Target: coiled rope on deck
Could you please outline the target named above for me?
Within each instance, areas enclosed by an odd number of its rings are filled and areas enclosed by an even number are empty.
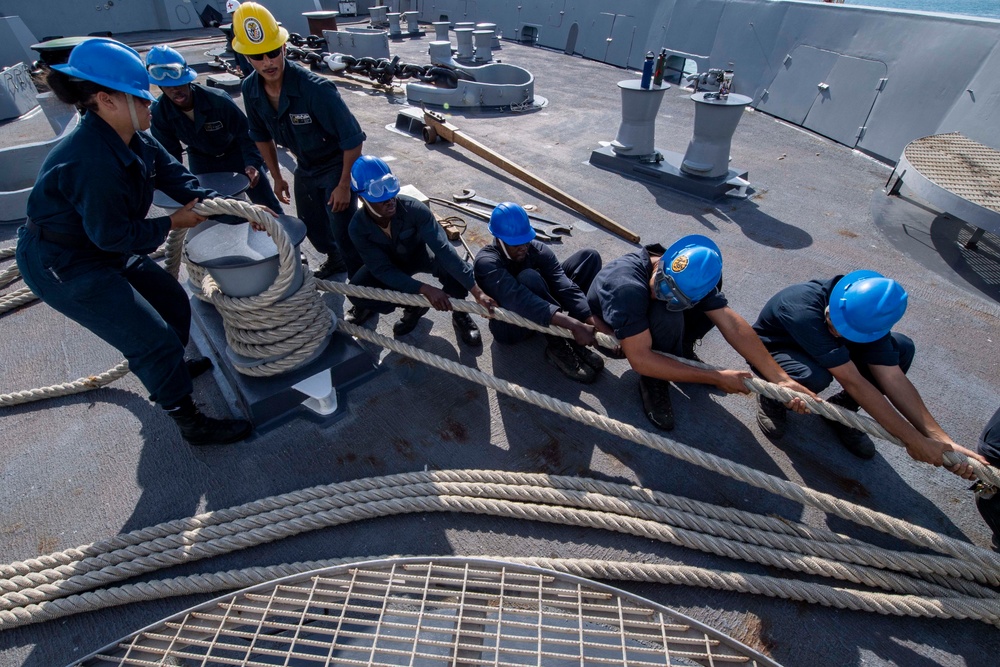
[[[388,475],[310,488],[125,534],[95,544],[1,567],[0,630],[131,601],[240,587],[320,566],[313,562],[141,583],[102,590],[89,590],[170,566],[246,548],[312,530],[378,517],[416,512],[464,512],[610,530],[803,573],[820,575],[882,589],[890,593],[849,589],[764,576],[714,572],[696,567],[570,560],[531,559],[564,570],[602,578],[660,581],[734,590],[887,614],[975,619],[1000,626],[1000,600],[996,592],[966,580],[980,577],[975,566],[942,557],[901,553],[868,545],[832,532],[640,488],[590,479],[528,473],[452,470]],[[906,573],[878,571],[887,564]]]
[[[274,284],[253,302],[225,297],[204,270],[189,263],[188,268],[197,297],[212,303],[222,315],[226,324],[227,342],[240,354],[251,359],[269,359],[264,363],[239,370],[245,374],[260,377],[289,371],[311,358],[333,326],[334,319],[315,289],[312,276],[306,275],[301,288],[292,296],[279,304],[275,302],[288,288],[292,278],[291,260],[298,261],[286,235],[274,218],[261,209],[239,200],[213,199],[199,203],[194,211],[207,216],[222,214],[238,216],[257,223],[269,233],[279,250],[279,272]],[[104,372],[49,386],[0,394],[0,407],[8,407],[81,393],[108,385],[130,373],[125,360]],[[187,230],[172,230],[161,248],[150,256],[164,255],[166,269],[173,277],[178,278]],[[0,297],[0,315],[36,300],[37,296],[26,286]],[[16,264],[0,272],[0,288],[21,276]],[[0,248],[0,259],[14,257],[16,247]]]
[[[313,358],[334,326],[334,317],[323,301],[321,293],[315,288],[315,280],[309,272],[304,273],[301,285],[293,294],[288,294],[296,274],[296,267],[301,273],[301,263],[297,250],[291,243],[278,221],[263,209],[241,200],[213,199],[201,202],[194,207],[195,212],[207,216],[224,214],[241,217],[263,228],[276,244],[279,260],[279,270],[274,282],[260,294],[248,297],[232,297],[224,295],[210,274],[201,270],[201,278],[193,283],[201,289],[194,293],[199,298],[212,304],[222,317],[227,341],[231,349],[241,356],[261,362],[254,365],[234,365],[237,372],[254,377],[268,377],[293,370]]]

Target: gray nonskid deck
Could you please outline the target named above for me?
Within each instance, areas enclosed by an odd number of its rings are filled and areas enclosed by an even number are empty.
[[[0,561],[7,562],[72,547],[123,531],[317,484],[427,468],[484,468],[594,476],[824,526],[890,546],[895,541],[565,420],[392,354],[382,354],[384,372],[350,392],[349,413],[329,430],[298,420],[233,447],[195,451],[184,444],[131,376],[100,391],[0,412],[4,444]],[[958,441],[971,446],[1000,396],[997,304],[938,275],[894,248],[872,223],[868,205],[889,175],[888,167],[758,113],[745,113],[733,143],[733,163],[748,168],[755,191],[749,199],[705,203],[596,169],[585,162],[599,142],[613,140],[619,119],[618,80],[632,75],[620,69],[505,42],[501,58],[530,69],[550,106],[536,113],[453,116],[454,125],[654,242],[696,232],[712,236],[724,251],[726,293],[735,309],[751,321],[768,297],[785,284],[868,267],[897,277],[910,292],[910,307],[899,328],[917,342],[918,356],[910,375],[936,417]],[[752,400],[685,385],[673,393],[678,423],[673,439],[984,546],[990,539],[962,480],[911,461],[900,448],[878,441],[879,457],[863,463],[842,450],[818,418],[794,416],[780,449],[762,437],[754,424]],[[625,584],[627,588],[725,631],[787,665],[991,665],[1000,645],[996,629],[978,622],[891,618],[732,593],[681,587]],[[568,527],[462,515],[412,515],[383,518],[316,532],[165,572],[162,576],[311,559],[401,553],[566,556],[683,563],[774,575],[774,571],[632,537]],[[537,203],[543,213],[569,221],[579,218],[456,146],[433,145],[388,131],[403,100],[348,83],[337,84],[368,135],[364,152],[389,157],[396,175],[429,195],[446,197],[470,187],[490,199]],[[432,312],[405,340],[437,354],[645,428],[635,375],[624,361],[611,361],[597,384],[572,385],[542,361],[543,343],[537,337],[517,347],[499,347],[484,329],[484,349],[470,350],[457,343],[449,318]],[[5,353],[0,359],[0,392],[44,385],[105,369],[117,362],[117,355],[39,303],[3,317]],[[130,605],[0,633],[0,666],[47,667],[64,664],[155,620],[209,598],[196,596]],[[657,120],[657,146],[683,152],[690,137],[693,108],[684,91],[670,90]],[[609,260],[635,247],[583,221],[570,238],[552,247],[561,258],[582,247],[595,247]],[[715,332],[697,352],[707,361],[740,369],[744,365]],[[196,397],[217,414],[227,405],[212,378],[196,380]],[[392,43],[405,62],[423,63],[426,39]],[[468,241],[475,246],[490,241],[484,223],[469,221]],[[378,332],[390,334],[395,315],[378,319]],[[14,228],[0,227],[0,238],[10,242]]]

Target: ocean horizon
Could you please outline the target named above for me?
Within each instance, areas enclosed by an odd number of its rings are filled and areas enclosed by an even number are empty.
[[[845,4],[859,6],[867,6],[918,11],[939,12],[996,19],[1000,19],[1000,0],[845,0]]]

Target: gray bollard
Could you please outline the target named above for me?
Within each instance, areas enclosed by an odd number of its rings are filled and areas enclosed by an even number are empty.
[[[752,102],[750,97],[730,93],[726,98],[712,99],[712,93],[700,92],[690,96],[696,102],[694,134],[681,163],[681,168],[684,172],[700,177],[715,178],[728,174],[732,138],[746,106]]]
[[[407,23],[407,34],[414,35],[420,34],[419,19],[419,12],[408,12],[403,15]]]
[[[472,60],[474,55],[473,40],[473,28],[456,28],[455,31],[457,43],[457,57],[463,59]]]
[[[492,46],[493,32],[489,30],[475,30],[472,32],[474,45],[473,51],[474,55],[473,59],[477,62],[481,62],[485,63],[492,60]]]
[[[650,158],[656,154],[655,143],[655,119],[663,98],[663,94],[670,87],[668,83],[658,86],[651,84],[649,89],[640,88],[640,79],[630,79],[618,82],[622,95],[622,120],[615,140],[610,145],[615,154],[643,158]]]
[[[388,21],[387,16],[388,8],[387,6],[377,5],[378,6],[373,6],[369,9],[370,15],[370,22],[373,27],[384,27],[388,25]]]
[[[401,37],[402,33],[400,23],[400,13],[388,12],[387,17],[389,24],[389,37]]]
[[[474,22],[457,22],[453,25],[455,29],[464,29],[466,28],[471,29],[475,29],[476,23]]]
[[[323,31],[330,52],[348,55],[358,58],[364,57],[381,58],[390,58],[390,51],[387,31],[382,30],[358,28],[354,30],[336,31]]]
[[[432,65],[444,65],[454,67],[456,64],[452,57],[451,45],[449,41],[434,41],[429,44],[428,53]]]
[[[478,23],[475,29],[482,30],[488,30],[493,33],[492,42],[492,49],[497,50],[501,48],[500,46],[499,37],[497,30],[497,24],[493,23]]]
[[[433,22],[432,24],[435,30],[435,41],[449,41],[450,39],[449,33],[450,29],[450,22],[446,21],[442,21],[440,22]]]
[[[248,222],[234,225],[220,223],[200,225],[195,233],[189,233],[185,246],[187,257],[193,263],[206,269],[212,276],[222,293],[228,296],[245,298],[262,293],[273,283],[279,272],[279,259],[277,247],[266,233],[254,231]],[[299,219],[282,214],[278,219],[288,235],[298,258],[300,245],[305,237],[305,225]],[[281,299],[294,294],[301,286],[303,278],[301,261],[295,261],[292,281]]]

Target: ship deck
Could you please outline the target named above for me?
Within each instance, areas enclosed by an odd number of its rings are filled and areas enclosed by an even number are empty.
[[[98,391],[2,410],[0,562],[11,562],[88,543],[129,530],[315,485],[425,469],[492,469],[582,476],[630,484],[824,527],[886,546],[900,546],[890,538],[589,428],[365,344],[381,361],[381,373],[341,398],[346,415],[329,427],[297,419],[232,447],[189,448],[131,375]],[[865,267],[893,276],[909,290],[909,309],[897,328],[915,340],[918,354],[910,375],[935,417],[957,441],[971,447],[999,403],[1000,238],[987,233],[976,252],[950,249],[969,230],[906,193],[886,203],[882,191],[892,168],[842,146],[754,111],[744,114],[732,145],[732,164],[749,171],[750,197],[707,202],[601,171],[586,163],[592,149],[614,138],[621,112],[617,82],[637,75],[615,67],[505,41],[495,57],[531,70],[548,107],[523,113],[448,113],[460,129],[642,235],[643,242],[669,242],[686,233],[707,234],[723,249],[725,292],[733,308],[751,322],[777,288]],[[761,435],[754,421],[754,401],[694,385],[672,390],[678,425],[669,438],[987,548],[991,538],[962,479],[911,460],[900,447],[877,440],[878,457],[864,462],[844,451],[818,417],[792,416],[788,433],[778,447]],[[787,665],[988,665],[1000,651],[1000,633],[982,622],[888,617],[737,593],[681,586],[615,584],[707,623]],[[682,563],[760,574],[781,574],[775,569],[716,557],[644,538],[575,527],[461,514],[427,513],[373,519],[311,532],[139,579],[324,558],[402,554],[576,557],[626,561]],[[433,146],[390,129],[406,98],[337,78],[342,93],[366,132],[365,153],[391,158],[396,175],[429,195],[448,198],[468,187],[493,200],[536,204],[541,212],[577,224],[572,236],[553,248],[560,257],[587,246],[598,249],[606,261],[636,249],[458,147],[439,143]],[[536,337],[513,348],[496,345],[485,329],[482,351],[459,345],[447,316],[431,312],[405,342],[645,429],[635,372],[613,359],[595,385],[576,386],[543,361],[543,342]],[[102,371],[118,362],[118,353],[38,302],[2,317],[6,352],[0,357],[0,392],[43,386]],[[63,666],[139,628],[213,597],[201,594],[116,607],[0,633],[0,667]],[[683,152],[691,135],[694,108],[688,94],[676,86],[666,93],[657,121],[657,148]],[[698,356],[718,366],[745,366],[715,331],[704,340]],[[217,415],[232,401],[210,375],[196,380],[196,398]],[[174,44],[194,63],[219,40],[205,30]],[[428,38],[391,42],[392,52],[407,62],[425,64]],[[474,248],[490,241],[484,223],[470,219],[466,238]],[[149,45],[178,35],[124,35],[127,42]],[[0,248],[13,244],[16,226],[0,226]],[[392,315],[378,318],[377,331],[391,336]]]

